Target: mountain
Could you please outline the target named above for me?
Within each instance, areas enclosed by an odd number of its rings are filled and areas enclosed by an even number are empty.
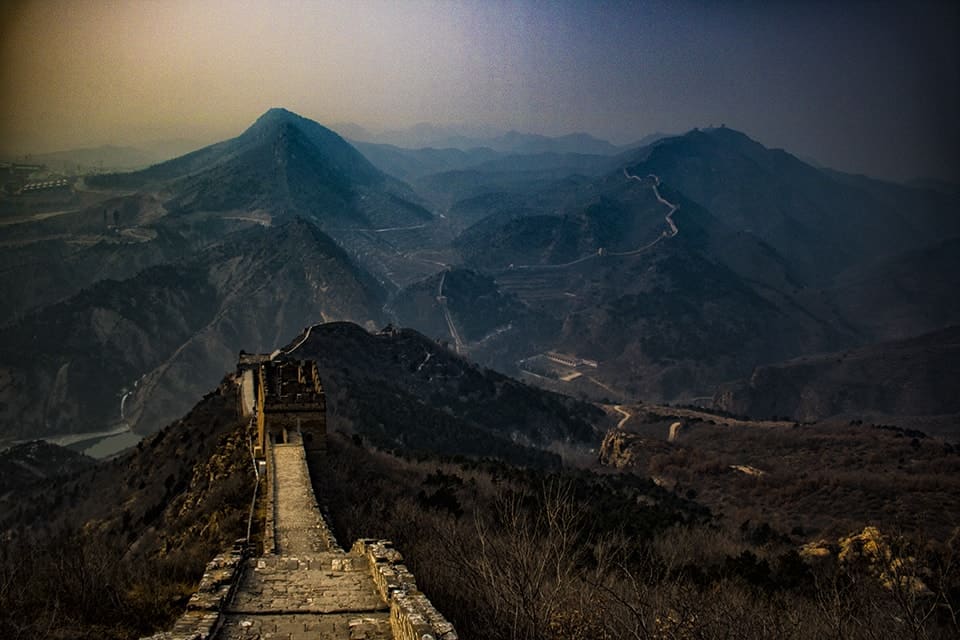
[[[526,134],[515,131],[510,131],[489,141],[488,145],[495,150],[516,154],[563,153],[568,153],[598,155],[612,155],[618,153],[620,149],[607,141],[599,139],[585,133],[574,133],[556,137],[551,137],[534,134]]]
[[[295,341],[291,356],[317,361],[326,394],[329,430],[343,428],[363,436],[376,446],[389,449],[498,457],[518,462],[555,464],[558,459],[540,450],[557,441],[582,446],[598,441],[598,425],[607,422],[604,413],[592,405],[527,385],[490,370],[484,369],[415,331],[390,328],[373,334],[351,323],[328,323],[311,327]]]
[[[757,362],[777,361],[777,354],[797,354],[811,348],[835,348],[847,343],[848,335],[805,311],[791,293],[793,278],[782,256],[750,236],[735,239],[736,250],[728,249],[726,240],[738,235],[708,211],[654,178],[639,179],[621,170],[591,181],[555,183],[546,200],[530,198],[507,200],[507,206],[461,233],[455,244],[468,267],[492,275],[500,292],[517,296],[529,308],[551,317],[559,330],[517,351],[514,361],[537,354],[539,345],[599,362],[596,372],[582,378],[605,381],[585,390],[596,397],[687,398],[711,392],[713,383],[747,373]],[[563,214],[542,214],[544,201]],[[498,202],[480,202],[479,207],[497,211]],[[748,272],[758,272],[755,280],[748,279]],[[571,392],[585,389],[571,385]]]
[[[485,147],[481,147],[464,150],[455,148],[436,148],[430,147],[415,149],[408,149],[392,145],[358,142],[354,145],[374,165],[383,172],[403,180],[411,180],[434,173],[467,168],[500,157],[499,153]]]
[[[163,205],[164,224],[182,234],[212,242],[225,232],[256,224],[281,223],[299,215],[320,227],[386,284],[406,278],[404,266],[396,264],[396,252],[432,244],[434,218],[408,185],[379,171],[356,149],[332,131],[315,122],[279,108],[269,110],[239,136],[136,172],[88,177],[87,184],[98,189],[134,190],[142,194],[153,194]]]
[[[367,184],[383,178],[354,148],[332,131],[313,121],[281,108],[272,108],[263,114],[238,137],[212,145],[134,173],[99,177],[103,183],[113,179],[132,183],[183,177],[220,164],[237,167],[256,163],[265,148],[276,150],[277,156],[269,163],[281,165],[293,158],[284,157],[297,145],[309,146],[309,157],[302,159],[304,163],[313,165],[313,170],[329,179],[335,190],[337,183],[354,182]]]
[[[742,133],[726,128],[694,130],[682,136],[664,139],[631,155],[628,165],[635,175],[657,174],[663,181],[701,205],[732,228],[751,233],[783,255],[805,281],[818,286],[828,283],[840,272],[862,262],[924,246],[947,237],[960,236],[960,218],[956,215],[958,199],[931,191],[850,176],[812,167],[782,150],[765,148]]]
[[[601,363],[595,377],[614,387],[618,396],[667,399],[712,394],[711,380],[746,376],[754,367],[799,355],[855,347],[880,340],[905,337],[960,321],[960,309],[951,303],[957,284],[957,202],[941,194],[811,167],[782,151],[767,149],[740,133],[722,127],[661,140],[644,149],[619,156],[624,167],[596,178],[560,180],[539,188],[485,193],[455,203],[446,214],[471,224],[453,243],[467,267],[492,276],[499,290],[562,322],[562,330],[546,342],[556,349]],[[665,218],[672,205],[676,233]]]
[[[502,134],[501,130],[490,127],[466,125],[435,125],[427,123],[419,123],[404,129],[400,129],[372,132],[357,125],[347,123],[334,125],[335,130],[343,132],[344,136],[352,140],[380,144],[385,144],[410,149],[431,148],[449,148],[466,149],[484,145],[475,143],[479,140],[491,138]]]
[[[152,431],[182,412],[232,365],[240,348],[266,350],[313,318],[344,319],[379,326],[384,293],[374,278],[359,268],[335,242],[306,220],[297,219],[278,227],[252,229],[237,233],[181,264],[151,267],[124,281],[104,280],[63,302],[43,308],[0,331],[0,375],[3,381],[0,432],[6,435],[28,436],[101,430],[122,420],[143,433]]]
[[[514,130],[505,132],[483,127],[457,126],[441,126],[421,123],[405,129],[375,133],[354,124],[347,123],[333,126],[346,137],[359,142],[413,149],[431,148],[468,150],[476,148],[488,148],[504,154],[570,153],[581,154],[612,155],[622,152],[623,148],[583,132],[579,132],[558,136],[549,136],[519,132]],[[659,133],[640,140],[648,143]]]
[[[395,177],[415,183],[426,176],[470,169],[483,173],[566,171],[570,173],[578,172],[590,175],[598,175],[615,167],[617,161],[607,155],[552,151],[532,152],[499,152],[487,147],[477,147],[464,150],[455,148],[431,148],[408,149],[391,145],[357,142],[355,147],[380,170]]]
[[[836,416],[881,416],[887,415],[918,416],[960,413],[960,399],[956,392],[956,381],[960,379],[960,327],[952,327],[906,340],[880,343],[846,351],[801,357],[778,365],[758,367],[748,379],[722,388],[713,399],[716,407],[736,414],[760,417],[781,416],[800,421],[814,421]]]
[[[108,279],[125,279],[148,267],[172,262],[183,257],[191,249],[191,242],[180,235],[162,226],[141,227],[133,231],[105,230],[102,222],[97,222],[95,232],[78,243],[78,237],[83,233],[61,232],[52,229],[34,238],[25,238],[21,241],[11,240],[0,256],[0,294],[6,303],[0,308],[0,327],[32,311],[64,300],[101,280]],[[94,215],[101,219],[101,211],[97,210]]]
[[[237,138],[215,144],[138,172],[92,177],[93,186],[120,186],[141,187],[161,183],[174,194],[166,206],[174,213],[183,214],[204,211],[215,211],[267,209],[277,214],[292,213],[320,215],[337,219],[347,209],[362,187],[385,184],[386,178],[349,144],[325,127],[283,109],[274,108],[268,111]]]
[[[790,619],[801,619],[819,606],[821,571],[832,581],[851,580],[858,597],[894,610],[898,601],[871,572],[873,556],[849,559],[858,540],[893,546],[893,535],[849,536],[881,516],[907,525],[899,540],[919,530],[931,547],[912,577],[949,594],[957,581],[940,568],[949,567],[951,531],[956,527],[956,448],[939,440],[867,425],[715,425],[699,419],[683,425],[679,442],[633,437],[621,431],[619,454],[639,473],[619,473],[598,467],[558,469],[558,456],[526,445],[520,437],[565,436],[579,445],[582,431],[591,434],[584,440],[596,444],[596,419],[610,424],[603,411],[481,371],[411,331],[362,332],[358,327],[339,323],[312,327],[290,346],[322,359],[329,414],[328,451],[320,468],[312,468],[314,487],[338,541],[354,539],[359,532],[395,541],[425,590],[451,617],[462,638],[510,637],[518,628],[509,605],[521,599],[546,612],[536,619],[553,619],[559,603],[575,613],[585,593],[594,605],[616,615],[564,618],[564,627],[588,634],[599,622],[608,637],[623,637],[636,624],[636,615],[664,620],[684,605],[697,606],[691,617],[711,635],[744,628],[739,617],[731,623],[730,606],[745,607],[760,620],[744,637],[762,639],[785,616],[783,602],[768,603],[769,588],[785,594]],[[266,525],[248,449],[251,425],[236,414],[236,381],[228,376],[188,412],[121,458],[12,495],[0,511],[3,573],[17,577],[0,629],[6,635],[129,638],[169,627],[185,606],[214,554],[221,554],[246,534],[256,546]],[[829,611],[876,637],[903,635],[896,626],[890,634],[871,607],[852,613],[848,601]],[[652,423],[644,407],[616,407],[644,431],[665,425]],[[677,574],[634,581],[651,564],[679,567]],[[932,637],[949,637],[947,621],[928,627]],[[610,558],[589,551],[620,539]],[[493,575],[476,570],[492,566],[491,546],[502,562]],[[560,567],[561,578],[542,578],[543,567]],[[668,410],[656,422],[687,419]],[[830,635],[828,624],[815,627],[818,636]]]
[[[9,437],[101,429],[122,419],[146,433],[185,408],[182,400],[208,387],[240,348],[263,349],[315,319],[352,321],[374,328],[390,319],[452,344],[477,362],[557,388],[598,398],[640,398],[669,401],[708,397],[722,383],[745,378],[757,367],[805,355],[854,348],[960,322],[960,309],[951,303],[956,277],[956,200],[945,194],[815,168],[727,128],[697,130],[614,155],[537,150],[538,137],[507,136],[524,154],[486,149],[418,149],[362,145],[376,163],[322,124],[273,108],[239,136],[140,171],[90,177],[76,186],[77,210],[40,212],[4,227],[7,252],[0,261],[8,303],[0,321],[0,427]],[[563,361],[589,363],[590,370],[564,370]],[[412,187],[389,175],[388,166],[411,178]]]

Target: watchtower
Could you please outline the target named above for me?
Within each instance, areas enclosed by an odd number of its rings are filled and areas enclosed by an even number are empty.
[[[266,448],[267,441],[275,443],[288,443],[302,441],[307,455],[325,452],[326,418],[325,396],[315,361],[285,360],[262,361],[259,366],[257,390],[258,455],[262,455]]]

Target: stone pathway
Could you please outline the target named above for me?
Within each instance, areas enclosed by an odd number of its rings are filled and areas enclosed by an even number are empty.
[[[275,552],[282,555],[296,555],[306,553],[317,553],[331,550],[331,536],[317,506],[311,483],[304,450],[302,444],[272,444],[274,487],[273,491]]]
[[[249,560],[231,603],[226,607],[222,625],[216,638],[226,640],[282,639],[385,640],[393,638],[389,618],[389,606],[378,593],[368,561],[362,554],[346,553],[339,548],[322,518],[314,497],[302,444],[271,445],[273,481],[271,496],[274,553]]]

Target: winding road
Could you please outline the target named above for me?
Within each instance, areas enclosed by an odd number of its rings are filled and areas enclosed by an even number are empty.
[[[614,405],[613,409],[623,416],[621,420],[617,423],[616,428],[621,429],[628,420],[633,417],[633,414],[624,409],[622,405]]]
[[[424,228],[428,226],[426,223],[415,225],[379,228],[357,227],[333,228],[328,230],[332,232],[343,231],[353,231],[364,232],[381,233],[394,231],[415,230]]]
[[[443,271],[438,287],[437,300],[440,305],[446,321],[449,331],[455,342],[455,349],[458,354],[463,353],[463,343],[453,321],[446,303],[446,298],[443,294],[443,288],[447,271]]]

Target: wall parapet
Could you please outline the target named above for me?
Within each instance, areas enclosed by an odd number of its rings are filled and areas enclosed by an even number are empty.
[[[394,640],[458,640],[458,636],[453,627],[418,588],[413,575],[403,563],[402,555],[394,548],[390,540],[358,539],[351,548],[352,553],[366,557],[375,584],[381,597],[391,606],[390,619]]]
[[[214,638],[219,628],[222,610],[231,600],[239,582],[245,555],[246,541],[242,539],[236,542],[230,552],[217,555],[207,564],[199,586],[188,602],[186,611],[177,620],[171,630],[146,636],[141,640],[207,640]]]

